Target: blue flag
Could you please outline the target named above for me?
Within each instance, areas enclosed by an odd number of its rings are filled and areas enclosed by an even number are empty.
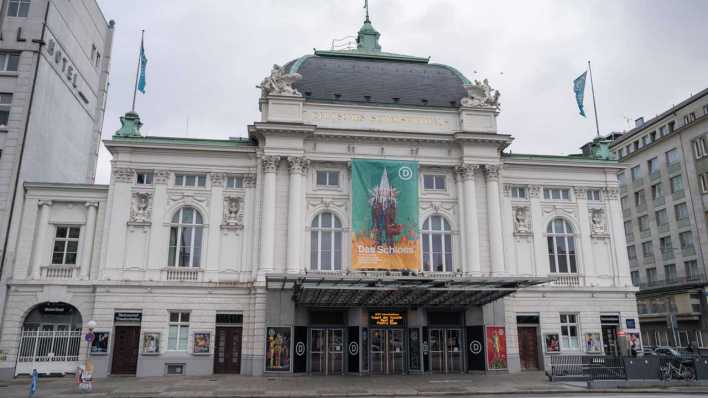
[[[574,85],[573,89],[575,93],[576,97],[576,101],[579,109],[579,114],[586,118],[584,110],[584,93],[587,71],[586,71],[574,80]]]
[[[145,52],[143,42],[141,39],[140,60],[139,59],[140,67],[138,85],[138,89],[141,93],[145,94],[146,78],[146,73],[147,57],[145,56]]]

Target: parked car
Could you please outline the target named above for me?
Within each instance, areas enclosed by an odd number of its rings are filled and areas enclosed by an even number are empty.
[[[643,349],[639,352],[639,356],[656,356],[657,354],[652,347],[643,347]]]

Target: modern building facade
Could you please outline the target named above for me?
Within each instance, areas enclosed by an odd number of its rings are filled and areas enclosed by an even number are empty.
[[[512,136],[497,131],[499,95],[487,82],[470,82],[457,69],[422,58],[380,51],[377,33],[367,19],[359,32],[357,49],[318,51],[274,68],[261,84],[260,119],[248,127],[248,138],[224,140],[143,136],[138,115],[130,112],[121,119],[123,127],[104,143],[113,156],[111,185],[27,183],[22,225],[12,265],[0,346],[5,355],[0,365],[5,375],[23,374],[38,366],[42,372],[69,372],[88,356],[94,364],[94,374],[191,375],[239,372],[243,374],[373,374],[458,373],[480,370],[513,372],[546,366],[548,356],[582,352],[616,354],[639,342],[635,288],[631,285],[617,179],[618,162],[591,156],[507,155]],[[82,338],[89,320],[96,322],[91,349]]]
[[[642,119],[637,119],[637,126],[614,141],[611,148],[625,168],[619,175],[620,188],[628,255],[633,283],[640,288],[638,303],[644,343],[648,345],[669,345],[686,348],[691,344],[696,347],[704,347],[708,325],[706,299],[706,250],[708,246],[707,222],[708,208],[708,160],[705,143],[708,132],[708,88],[646,122]]]

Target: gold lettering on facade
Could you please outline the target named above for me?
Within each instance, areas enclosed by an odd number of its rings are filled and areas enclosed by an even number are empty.
[[[370,114],[347,112],[332,112],[310,111],[304,111],[305,115],[310,117],[308,119],[314,122],[325,122],[329,121],[346,122],[369,122],[377,124],[411,124],[421,126],[428,126],[443,127],[448,126],[449,122],[439,117],[427,116],[410,116],[392,115]]]

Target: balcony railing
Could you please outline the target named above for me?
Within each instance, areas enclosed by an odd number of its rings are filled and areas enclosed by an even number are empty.
[[[692,256],[696,254],[695,247],[693,246],[689,246],[682,248],[681,252],[684,257]]]
[[[674,259],[674,255],[673,248],[664,248],[666,249],[662,249],[662,259],[665,260],[670,260]]]
[[[640,232],[640,239],[644,239],[650,237],[651,235],[651,229],[646,229],[641,231]]]
[[[643,202],[636,206],[636,211],[639,215],[639,213],[643,213],[647,211],[647,207],[646,202]]]
[[[668,173],[670,174],[678,172],[682,171],[681,170],[681,162],[675,162],[668,166]]]
[[[41,279],[73,279],[77,273],[78,268],[74,265],[52,265],[41,267]]]
[[[698,275],[693,275],[678,277],[672,277],[665,279],[661,279],[648,282],[640,283],[640,289],[652,289],[657,288],[679,286],[705,283],[706,279],[705,275],[700,274]]]
[[[582,286],[582,279],[581,275],[577,274],[565,273],[553,273],[548,276],[558,278],[554,281],[548,283],[552,286],[565,287],[577,287]]]
[[[651,264],[655,263],[655,257],[653,256],[643,257],[643,264]]]
[[[669,231],[670,227],[671,226],[667,223],[663,223],[665,224],[659,224],[657,227],[657,232],[661,234],[663,233],[667,233]]]
[[[682,228],[690,226],[690,218],[685,218],[677,220],[677,226],[680,228]]]
[[[677,191],[672,193],[672,200],[675,201],[682,199],[685,197],[685,190],[680,190],[682,191]]]
[[[163,280],[172,281],[197,282],[201,281],[202,277],[202,271],[200,268],[192,267],[167,267],[162,269]]]
[[[659,196],[654,199],[654,204],[655,208],[663,206],[665,204],[665,200],[664,196]]]
[[[660,179],[661,178],[661,174],[660,170],[659,170],[652,172],[649,177],[650,181],[652,181],[652,182]]]

